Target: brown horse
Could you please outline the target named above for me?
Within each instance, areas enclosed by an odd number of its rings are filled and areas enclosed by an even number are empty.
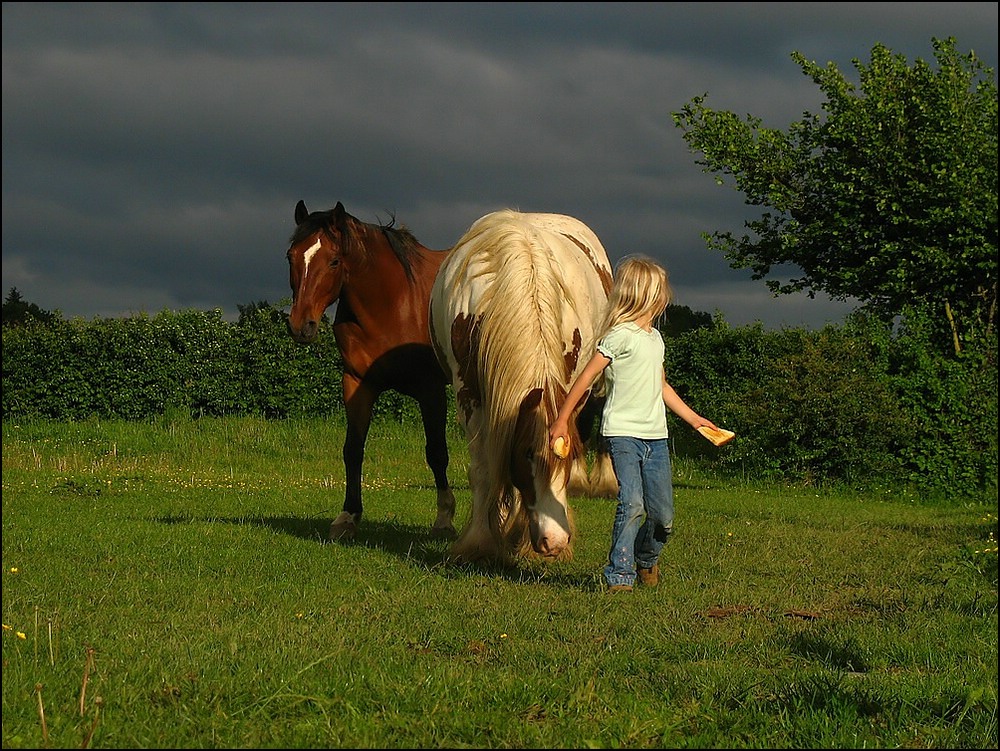
[[[437,272],[448,253],[424,248],[405,227],[364,223],[347,213],[339,201],[331,211],[309,212],[301,199],[295,207],[295,229],[287,252],[293,301],[288,318],[289,333],[298,342],[314,341],[325,309],[337,302],[333,330],[343,361],[343,391],[348,425],[342,454],[346,471],[346,494],[342,511],[331,524],[330,539],[352,539],[362,518],[361,480],[365,446],[375,402],[382,392],[390,389],[414,398],[419,404],[426,441],[425,455],[437,487],[437,517],[431,529],[435,535],[454,537],[455,500],[447,478],[448,455],[446,433],[448,379],[436,358],[429,339],[428,308],[430,292]]]

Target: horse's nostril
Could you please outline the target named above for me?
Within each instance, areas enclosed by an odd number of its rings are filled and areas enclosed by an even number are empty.
[[[546,557],[557,557],[562,551],[565,546],[546,536],[539,540],[536,549],[536,553]]]

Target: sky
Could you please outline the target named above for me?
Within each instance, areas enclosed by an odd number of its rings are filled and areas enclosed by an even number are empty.
[[[675,304],[723,317],[728,324],[818,328],[842,322],[854,304],[801,294],[775,297],[746,270],[734,270],[721,252],[708,249],[702,235],[722,230],[742,234],[745,221],[760,215],[729,182],[720,187],[698,164],[671,115],[703,93],[710,108],[759,117],[765,127],[786,130],[806,112],[821,114],[823,95],[790,56],[794,52],[853,77],[855,59],[866,65],[876,43],[908,58],[934,63],[932,38],[955,37],[959,52],[971,52],[997,70],[997,3],[291,3],[2,3],[3,107],[2,287],[5,300],[12,288],[43,309],[86,319],[189,310],[220,311],[233,321],[241,307],[264,301],[289,309],[290,293],[285,256],[299,199],[311,210],[328,210],[338,202],[362,222],[396,220],[428,248],[448,249],[479,216],[503,208],[570,214],[595,230],[612,261],[639,252],[660,260],[669,269]]]

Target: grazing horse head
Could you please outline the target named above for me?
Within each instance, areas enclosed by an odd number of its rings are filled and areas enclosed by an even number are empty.
[[[571,422],[571,459],[560,462],[549,449],[548,430],[577,374],[592,353],[611,284],[611,269],[605,250],[592,231],[578,221],[567,216],[500,211],[479,219],[455,245],[439,272],[431,296],[431,335],[438,359],[451,376],[459,420],[465,428],[470,454],[469,480],[473,498],[472,515],[450,552],[452,560],[498,560],[530,551],[546,558],[571,558],[573,526],[566,495],[571,465],[584,461],[579,432]],[[600,465],[610,471],[610,461]]]
[[[345,257],[345,223],[349,217],[340,201],[331,211],[310,213],[301,199],[295,207],[296,228],[291,239],[287,255],[293,303],[288,317],[289,332],[296,341],[306,343],[315,340],[319,330],[319,324],[327,308],[337,301],[341,294],[346,272]]]
[[[513,514],[507,536],[515,546],[521,542],[518,552],[527,553],[526,540],[535,553],[546,558],[567,557],[573,530],[567,495],[570,463],[556,458],[549,448],[548,426],[555,417],[552,413],[547,414],[542,403],[545,389],[536,386],[521,400],[513,434],[509,468],[511,485],[517,490],[524,515]],[[576,438],[573,443],[580,446],[579,437],[574,424],[569,430]]]

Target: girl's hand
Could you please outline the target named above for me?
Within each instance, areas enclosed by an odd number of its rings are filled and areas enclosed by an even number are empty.
[[[548,436],[549,436],[549,446],[554,452],[556,449],[555,442],[561,438],[567,446],[569,442],[568,427],[566,421],[557,420],[550,425]]]
[[[701,427],[707,427],[713,430],[719,430],[718,426],[717,426],[711,421],[696,414],[696,420],[691,423],[692,427],[696,430]]]
[[[561,459],[565,459],[569,456],[570,448],[568,439],[562,436],[558,436],[550,442],[551,448],[555,455]]]

